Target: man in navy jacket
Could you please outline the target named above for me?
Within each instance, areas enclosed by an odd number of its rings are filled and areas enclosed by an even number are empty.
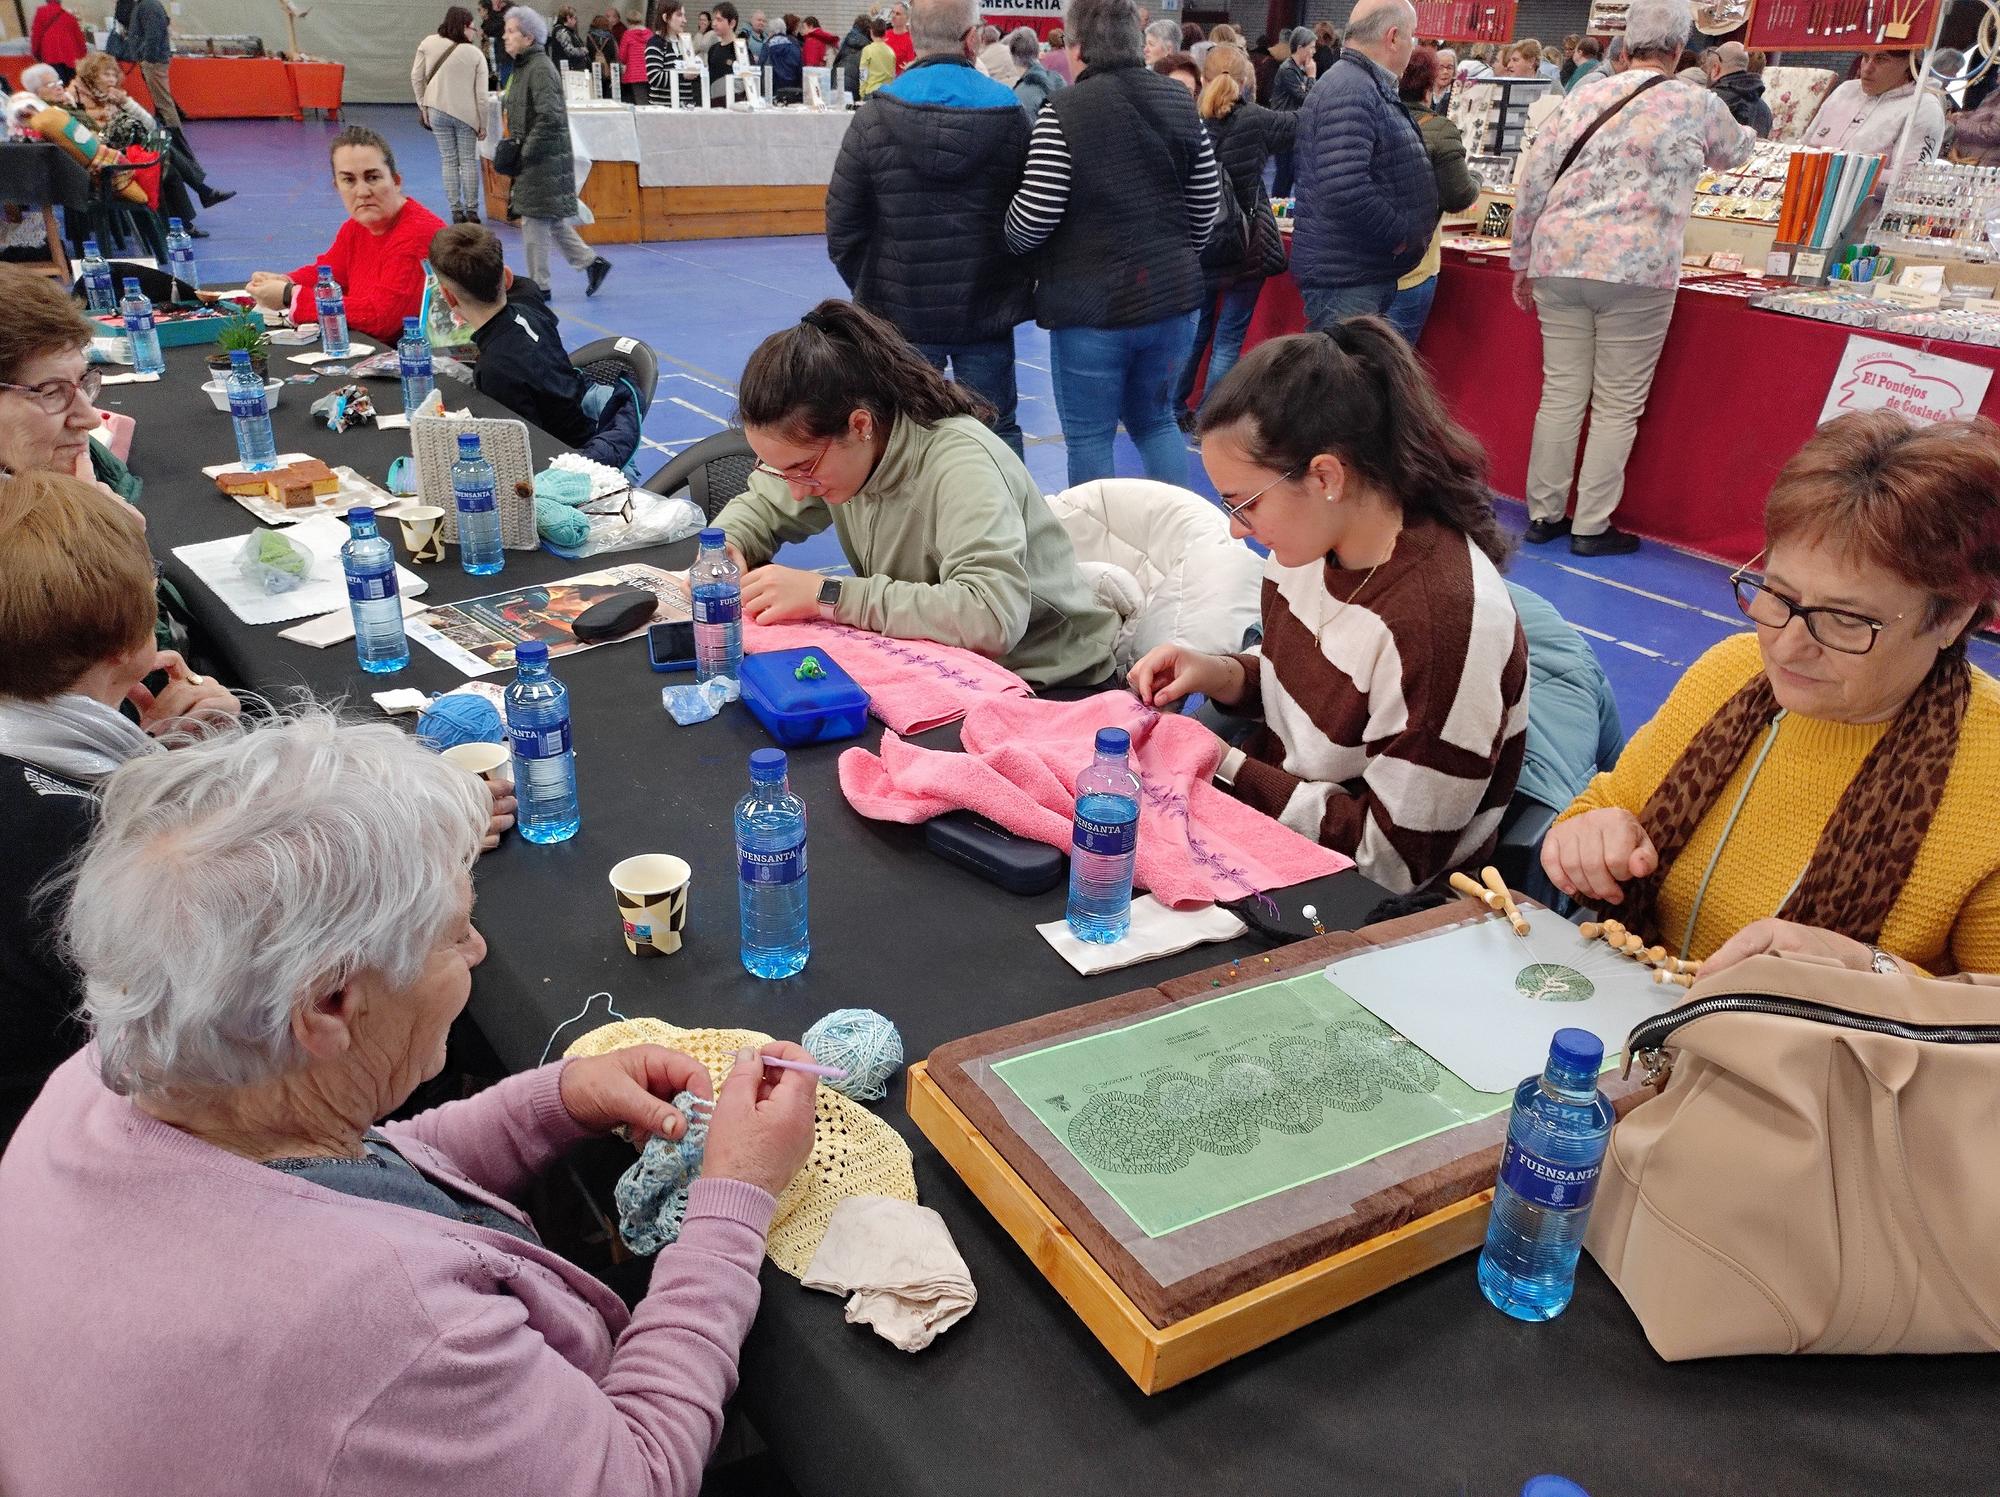
[[[1399,278],[1421,260],[1440,214],[1435,179],[1422,136],[1399,98],[1398,80],[1413,51],[1417,15],[1408,0],[1359,0],[1348,25],[1341,57],[1308,94],[1300,118],[1295,150],[1296,190],[1293,268],[1312,329],[1324,329],[1352,316],[1387,311]]]

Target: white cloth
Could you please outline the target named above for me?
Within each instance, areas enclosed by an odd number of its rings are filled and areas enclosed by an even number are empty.
[[[0,753],[72,780],[89,782],[104,778],[133,758],[160,751],[163,746],[110,706],[79,694],[67,694],[42,703],[0,698]]]
[[[804,108],[775,108],[753,111],[714,109],[670,110],[663,107],[635,111],[640,187],[781,186],[826,186],[854,114],[847,110],[814,111]]]
[[[1087,943],[1074,936],[1063,919],[1035,927],[1054,949],[1081,975],[1092,975],[1187,950],[1204,943],[1234,939],[1247,928],[1230,910],[1214,905],[1187,910],[1175,910],[1145,893],[1134,898],[1131,908],[1131,923],[1125,938],[1110,944]]]
[[[1913,107],[1918,114],[1907,157],[1887,161],[1891,171],[1909,161],[1926,161],[1936,156],[1941,148],[1945,124],[1943,109],[1934,93],[1926,91],[1919,100],[1914,80],[1884,94],[1869,96],[1858,79],[1841,83],[1821,107],[1805,133],[1805,145],[1893,157]]]
[[[970,1312],[977,1300],[976,1288],[943,1220],[936,1212],[916,1204],[880,1196],[865,1195],[845,1198],[834,1209],[827,1231],[801,1281],[806,1288],[850,1295],[844,1315],[849,1324],[866,1324],[901,1350],[919,1351]]]

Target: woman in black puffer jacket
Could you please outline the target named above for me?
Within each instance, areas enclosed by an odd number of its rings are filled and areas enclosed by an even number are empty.
[[[1203,391],[1213,390],[1237,360],[1265,279],[1286,269],[1287,254],[1266,193],[1264,175],[1270,157],[1292,151],[1299,115],[1265,108],[1254,101],[1255,74],[1246,52],[1235,44],[1217,43],[1204,58],[1203,85],[1197,103],[1224,179],[1225,199],[1217,225],[1202,256],[1204,298],[1194,343],[1175,390],[1174,407],[1183,430],[1192,430],[1196,414],[1188,405],[1205,350],[1213,339]]]

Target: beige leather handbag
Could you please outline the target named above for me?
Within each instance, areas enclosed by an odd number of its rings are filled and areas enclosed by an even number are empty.
[[[1585,1244],[1634,1309],[1654,1349],[1669,1360],[1748,1353],[1962,1352],[2000,1349],[2000,978],[1933,979],[1854,972],[1817,959],[1761,955],[1693,988],[1686,1003],[1635,1028],[1626,1050],[1664,1089],[1625,1115],[1612,1135]]]

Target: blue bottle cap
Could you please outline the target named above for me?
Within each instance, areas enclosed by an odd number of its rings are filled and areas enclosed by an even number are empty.
[[[84,242],[84,250],[86,257],[96,257],[100,254],[98,243],[94,238],[87,238]]]
[[[1591,1497],[1586,1490],[1574,1482],[1560,1475],[1544,1474],[1531,1477],[1521,1490],[1521,1497]]]
[[[481,441],[477,434],[465,433],[458,436],[458,447],[461,460],[476,459],[481,456]]]
[[[141,294],[140,281],[135,277],[126,277],[123,282],[125,295],[132,296]]]
[[[698,537],[698,545],[703,548],[720,548],[726,546],[727,540],[725,532],[719,528],[709,527],[702,530]]]
[[[1604,1055],[1603,1043],[1594,1032],[1574,1027],[1567,1027],[1557,1031],[1552,1040],[1550,1054],[1553,1061],[1593,1077],[1600,1072]]]
[[[1097,731],[1095,738],[1095,751],[1101,755],[1115,754],[1122,756],[1129,753],[1130,739],[1127,730],[1116,728],[1102,728]]]
[[[251,368],[249,352],[245,350],[237,349],[230,351],[230,359],[232,370],[246,370]]]
[[[538,640],[528,640],[517,644],[514,652],[517,665],[546,664],[549,657],[549,650],[546,642]]]
[[[781,781],[786,777],[788,769],[788,757],[782,749],[764,748],[752,752],[749,763],[751,779],[755,782],[770,782]]]
[[[330,280],[332,277],[332,271],[330,266],[322,265],[317,268],[317,278],[322,281]]]
[[[184,231],[184,221],[177,217],[170,217],[168,220],[168,227],[170,231],[178,233]]]
[[[406,335],[415,335],[419,333],[422,327],[421,318],[416,316],[408,316],[403,319],[404,331]]]
[[[373,525],[375,521],[375,510],[369,506],[358,505],[350,507],[345,516],[351,527],[358,523],[365,523]]]

